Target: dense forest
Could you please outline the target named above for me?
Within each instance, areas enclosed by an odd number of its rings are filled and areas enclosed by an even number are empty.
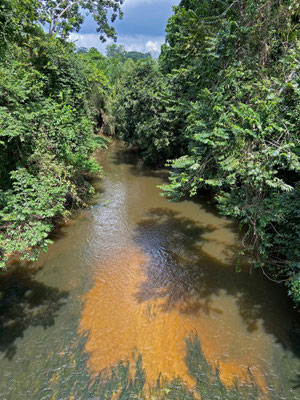
[[[300,43],[299,27],[300,5],[298,1],[264,0],[212,1],[182,0],[167,24],[167,35],[158,62],[148,60],[134,65],[123,77],[117,99],[115,114],[120,135],[129,144],[139,147],[145,162],[155,165],[166,164],[172,168],[170,184],[162,187],[165,195],[176,201],[187,195],[194,196],[201,190],[209,191],[213,196],[221,213],[237,220],[241,228],[241,255],[247,254],[269,279],[279,282],[285,282],[296,304],[300,302],[300,194],[299,177],[300,135],[299,131],[300,113]]]
[[[72,13],[67,9],[66,2],[23,0],[9,0],[0,3],[0,140],[0,180],[1,184],[0,197],[0,264],[3,268],[10,255],[20,255],[24,258],[35,259],[41,249],[46,250],[49,243],[48,235],[59,218],[66,219],[74,206],[83,205],[87,196],[93,193],[93,189],[89,182],[89,176],[101,172],[101,168],[92,156],[97,147],[105,146],[106,141],[96,133],[103,124],[101,110],[108,106],[112,88],[108,79],[113,79],[113,68],[105,75],[109,62],[96,49],[92,49],[88,54],[84,51],[76,51],[75,45],[66,40],[70,31],[79,28],[82,19],[78,6],[72,8]],[[95,10],[91,9],[87,0],[86,5],[87,10],[94,13],[103,33],[110,37],[114,37],[114,31],[108,24],[106,14],[108,8],[114,8],[115,12],[119,11],[119,1],[101,2],[102,6]]]
[[[129,145],[137,147],[146,164],[156,167],[165,165],[171,169],[170,183],[162,187],[163,194],[174,201],[204,191],[211,193],[221,213],[233,218],[241,225],[241,256],[246,255],[271,280],[285,283],[296,305],[300,303],[300,209],[299,162],[300,150],[299,133],[300,111],[300,5],[298,0],[202,0],[182,0],[168,21],[166,41],[157,62],[147,54],[128,52],[121,46],[110,45],[105,57],[95,49],[78,49],[68,41],[69,32],[79,29],[83,20],[81,9],[91,12],[99,27],[99,35],[115,38],[115,33],[108,20],[108,15],[114,20],[121,12],[119,0],[101,1],[82,1],[69,8],[63,2],[46,0],[3,0],[0,5],[0,263],[3,268],[12,255],[33,259],[52,242],[47,237],[59,219],[66,219],[75,207],[85,204],[87,197],[94,193],[89,179],[102,171],[92,156],[96,149],[106,146],[107,140],[103,135],[115,135]]]

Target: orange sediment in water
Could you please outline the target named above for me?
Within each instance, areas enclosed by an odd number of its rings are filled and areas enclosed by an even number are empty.
[[[167,379],[182,377],[191,388],[195,383],[190,376],[185,362],[186,352],[186,337],[197,334],[205,357],[213,365],[219,367],[222,381],[229,386],[236,379],[242,382],[250,382],[249,370],[258,384],[266,392],[266,383],[262,374],[263,366],[260,360],[267,356],[268,338],[258,332],[249,334],[235,308],[235,299],[222,293],[214,298],[213,304],[195,302],[192,295],[178,300],[175,306],[167,307],[168,300],[164,295],[163,291],[148,299],[141,300],[138,294],[145,281],[144,265],[151,262],[137,247],[133,246],[111,257],[110,262],[101,266],[100,271],[96,277],[93,288],[87,293],[79,328],[80,333],[88,334],[86,349],[90,356],[88,366],[93,375],[116,364],[121,360],[133,360],[134,353],[141,354],[148,383],[153,384],[160,374]]]

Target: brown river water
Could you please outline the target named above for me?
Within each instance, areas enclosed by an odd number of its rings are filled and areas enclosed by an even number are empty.
[[[240,385],[256,385],[260,399],[300,399],[300,362],[299,313],[294,312],[282,288],[268,280],[243,262],[240,273],[236,272],[238,246],[236,225],[230,220],[219,215],[206,197],[173,203],[162,197],[157,186],[165,181],[168,172],[145,169],[136,154],[119,143],[113,143],[107,151],[98,154],[98,159],[105,172],[104,178],[95,182],[97,193],[92,206],[87,210],[76,213],[69,223],[53,233],[54,245],[34,263],[16,263],[0,276],[0,365],[1,369],[0,399],[132,399],[136,398],[128,388],[120,395],[120,383],[116,389],[108,389],[114,368],[122,361],[129,362],[127,380],[135,375],[135,364],[141,355],[145,385],[149,388],[158,380],[169,382],[179,377],[189,392],[193,393],[196,382],[187,365],[187,338],[194,337],[200,342],[203,357],[214,372],[219,371],[221,384],[230,388],[236,382]],[[190,399],[188,395],[180,397],[170,397],[170,399]],[[149,389],[146,398],[159,398],[151,395]],[[101,385],[106,385],[107,392],[101,391]],[[169,399],[166,390],[164,399]],[[250,397],[241,394],[241,399]],[[221,396],[204,398],[226,398]]]

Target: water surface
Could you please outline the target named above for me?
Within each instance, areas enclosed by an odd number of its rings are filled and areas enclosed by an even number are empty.
[[[54,233],[55,243],[36,263],[14,265],[0,277],[1,312],[0,317],[0,338],[1,364],[0,399],[63,399],[134,398],[128,383],[123,395],[110,383],[114,376],[112,369],[123,361],[122,367],[128,381],[134,377],[139,364],[146,398],[159,378],[160,382],[171,382],[178,377],[188,393],[179,398],[187,399],[192,396],[197,380],[191,372],[188,356],[193,348],[191,338],[196,338],[201,346],[201,353],[214,373],[219,371],[221,384],[229,388],[236,382],[244,387],[257,386],[260,398],[299,399],[299,317],[292,309],[282,289],[245,265],[240,273],[235,272],[237,256],[237,228],[231,220],[219,216],[207,198],[200,198],[195,201],[169,202],[161,196],[157,185],[162,184],[167,175],[167,171],[151,171],[143,167],[135,152],[116,143],[107,151],[98,155],[105,172],[105,178],[94,183],[99,191],[92,208],[78,214],[65,226]],[[163,393],[166,399],[173,398],[169,389]]]

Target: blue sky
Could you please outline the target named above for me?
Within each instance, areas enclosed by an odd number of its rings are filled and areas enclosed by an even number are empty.
[[[123,45],[129,51],[133,50],[145,52],[150,52],[156,57],[159,53],[161,44],[165,41],[165,27],[168,19],[172,14],[172,6],[178,4],[180,0],[126,0],[122,7],[124,14],[123,19],[115,21],[114,26],[117,32],[118,39],[116,44]],[[105,54],[105,46],[112,42],[109,40],[104,44],[100,42],[99,35],[96,31],[96,25],[91,16],[87,17],[79,33],[71,33],[71,40],[76,42],[77,47],[95,47]]]

